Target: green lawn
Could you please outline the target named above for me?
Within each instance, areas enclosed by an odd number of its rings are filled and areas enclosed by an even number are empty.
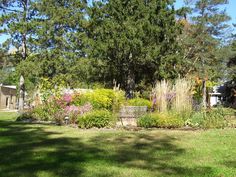
[[[0,113],[0,176],[6,177],[10,176],[15,177],[30,177],[39,176],[43,177],[70,176],[90,176],[94,177],[105,176],[115,176],[126,177],[139,176],[141,177],[158,176],[236,176],[236,129],[213,130],[203,131],[151,130],[144,130],[137,132],[132,131],[110,130],[83,130],[66,127],[34,124],[26,124],[14,122],[15,113]]]

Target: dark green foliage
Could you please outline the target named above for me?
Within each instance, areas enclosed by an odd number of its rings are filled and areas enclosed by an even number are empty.
[[[100,75],[100,81],[107,83],[107,85],[112,85],[114,78],[129,94],[136,86],[142,82],[151,83],[157,79],[166,78],[176,78],[178,70],[174,68],[179,61],[178,48],[176,38],[179,33],[179,27],[175,19],[175,12],[172,1],[150,0],[152,1],[134,0],[127,0],[123,1],[117,0],[112,1],[107,1],[94,3],[92,7],[88,9],[89,17],[87,32],[90,44],[89,56],[93,58],[95,63],[98,63],[98,67]]]
[[[231,52],[231,56],[229,56],[227,64],[228,69],[227,71],[228,79],[230,79],[234,81],[236,81],[236,40],[234,40],[230,46]]]
[[[108,127],[112,126],[115,122],[115,118],[113,117],[112,113],[106,110],[94,110],[94,111],[84,114],[86,115],[80,116],[78,118],[78,126],[81,128],[90,128],[95,127],[99,128]]]
[[[147,114],[141,117],[137,120],[137,125],[141,127],[148,128],[156,127],[157,123],[157,121],[151,114]]]
[[[224,42],[225,34],[228,28],[227,22],[231,19],[221,7],[226,4],[227,4],[227,0],[217,0],[219,1],[211,0],[199,0],[195,1],[187,0],[189,6],[188,7],[192,8],[193,13],[190,16],[192,22],[185,21],[184,25],[184,29],[183,33],[181,37],[182,48],[184,49],[184,55],[186,67],[183,67],[184,71],[186,75],[193,74],[198,76],[201,78],[216,79],[223,76],[223,72],[218,72],[224,65],[222,60],[224,56],[221,56],[221,47]]]
[[[26,90],[32,90],[33,86],[37,85],[41,77],[49,78],[52,80],[64,80],[69,86],[76,87],[81,84],[87,86],[90,78],[88,75],[88,70],[90,72],[88,59],[81,59],[86,55],[83,51],[83,39],[85,35],[82,31],[82,22],[85,18],[84,11],[86,5],[85,1],[76,1],[72,0],[66,1],[49,1],[41,0],[37,1],[23,0],[22,1],[16,0],[1,1],[0,9],[4,11],[0,19],[1,29],[4,33],[9,35],[12,37],[4,44],[13,47],[17,50],[11,56],[7,56],[7,60],[12,60],[13,67],[16,67],[16,72],[18,78],[22,74],[26,80]]]
[[[34,34],[32,29],[32,27],[33,29],[35,24],[30,23],[36,18],[37,11],[34,6],[35,1],[27,0],[0,0],[0,7],[2,14],[1,12],[0,22],[1,26],[0,30],[4,33],[11,36],[12,37],[8,40],[7,40],[5,44],[11,45],[16,48],[16,52],[14,55],[14,60],[13,60],[15,65],[19,63],[21,61],[26,59],[29,54],[30,50],[32,49],[28,42],[33,39],[32,35]]]
[[[20,116],[17,116],[16,121],[30,121],[37,120],[37,119],[33,117],[35,116],[33,116],[31,111],[27,111],[29,112],[25,112],[18,115]]]
[[[38,10],[38,16],[44,17],[44,20],[36,21],[37,25],[34,30],[37,40],[34,40],[33,43],[39,52],[37,56],[33,60],[38,63],[41,70],[40,75],[41,77],[45,77],[59,79],[64,79],[69,85],[73,86],[77,84],[75,80],[80,79],[75,75],[81,74],[80,69],[83,67],[78,68],[79,65],[81,65],[80,58],[85,55],[82,50],[83,40],[82,42],[83,34],[81,27],[81,24],[84,18],[84,13],[85,3],[82,1],[76,1],[72,0],[66,1],[56,1],[52,0],[48,1],[42,0],[35,5]]]
[[[221,9],[220,5],[225,5],[226,0],[196,0],[194,6],[197,15],[192,15],[190,27],[182,31],[183,24],[178,20],[182,17],[188,20],[186,16],[192,6],[183,8],[177,11],[174,8],[174,1],[152,0],[147,1],[139,0],[114,0],[94,1],[91,6],[91,1],[77,0],[66,0],[61,1],[49,0],[0,0],[1,5],[0,32],[10,35],[10,39],[4,42],[0,56],[5,56],[0,58],[1,70],[1,82],[9,84],[16,84],[20,75],[24,75],[27,91],[32,90],[39,84],[41,78],[49,78],[53,83],[62,80],[71,88],[82,87],[90,88],[97,82],[102,85],[110,88],[116,83],[125,90],[128,97],[134,97],[133,91],[137,90],[143,93],[153,85],[157,80],[166,79],[174,79],[179,76],[193,74],[214,79],[219,78],[219,72],[214,72],[221,69],[222,58],[218,49],[222,41],[222,32],[228,27],[225,23],[229,18]],[[10,55],[6,54],[11,46],[17,50]]]

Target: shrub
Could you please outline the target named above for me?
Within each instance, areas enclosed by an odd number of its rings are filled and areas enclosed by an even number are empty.
[[[114,118],[111,112],[110,112],[106,110],[94,110],[94,111],[87,113],[81,116],[78,116],[78,126],[82,128],[90,128],[95,127],[100,128],[107,127],[111,126],[114,122],[115,119]]]
[[[36,119],[32,116],[32,112],[30,111],[26,111],[28,112],[25,112],[19,115],[16,119],[16,121],[30,120],[34,120]]]
[[[47,104],[45,105],[40,105],[36,107],[32,110],[32,115],[35,119],[40,120],[46,121],[51,120],[53,119],[53,115],[51,115],[50,110],[50,109],[47,105]]]
[[[70,105],[72,106],[67,106],[64,111],[65,111],[66,115],[70,116],[69,117],[69,119],[70,123],[75,124],[75,123],[77,119],[77,115],[78,117],[80,110],[78,109],[80,108],[74,105]]]
[[[112,99],[108,96],[113,93],[110,92],[110,93],[104,89],[105,90],[102,90],[98,89],[100,90],[96,90],[93,92],[89,92],[85,93],[82,95],[81,96],[81,102],[80,104],[82,105],[86,103],[87,102],[91,103],[94,109],[107,109],[111,110],[112,104]]]
[[[146,106],[150,109],[152,105],[151,101],[147,100],[148,99],[139,98],[136,98],[128,100],[128,104],[132,106]]]
[[[155,114],[157,121],[157,127],[162,128],[177,128],[182,127],[184,126],[184,122],[182,118],[181,118],[179,114],[173,113],[168,112],[170,113],[165,113]]]
[[[213,110],[212,110],[206,113],[205,119],[204,120],[202,124],[202,127],[205,128],[224,128],[227,124],[225,119],[225,115],[222,109],[215,109]]]
[[[88,102],[91,103],[94,109],[100,109],[115,110],[119,110],[120,107],[124,102],[125,101],[124,92],[119,90],[117,91],[115,91],[111,89],[97,89],[92,92],[88,92],[80,95],[80,99],[76,102],[80,105],[83,105]]]
[[[153,114],[147,114],[145,115],[144,115],[137,120],[137,125],[141,127],[149,128],[156,127],[157,123],[157,120],[151,115]]]
[[[81,115],[92,110],[92,106],[89,102],[81,106],[77,106],[73,104],[72,99],[73,99],[72,95],[68,94],[64,94],[64,95],[56,97],[55,96],[51,97],[41,105],[38,106],[34,108],[31,112],[34,119],[46,121],[54,121],[59,124],[64,124],[65,118],[67,116],[69,116],[69,119],[70,123],[76,123],[76,122],[78,115]]]
[[[203,123],[205,117],[203,113],[201,112],[194,112],[190,117],[190,118],[185,121],[185,125],[187,125],[193,127],[200,127],[204,124]]]
[[[192,114],[191,118],[186,121],[186,124],[190,126],[194,127],[207,128],[205,129],[212,128],[223,128],[228,125],[225,119],[226,114],[225,113],[223,110],[224,109],[214,109],[206,112],[196,112]]]
[[[125,95],[124,91],[120,90],[115,90],[113,91],[114,93],[112,100],[112,109],[114,112],[118,112],[123,104],[125,103],[126,99],[125,100]]]
[[[88,103],[84,104],[84,105],[79,107],[79,111],[80,115],[82,115],[88,112],[91,112],[93,108],[91,104],[89,103]]]
[[[54,97],[52,98],[43,104],[36,107],[32,110],[32,114],[33,118],[38,119],[36,120],[51,121],[56,121],[56,123],[61,124],[65,123],[64,122],[64,119],[66,115],[66,113],[64,109],[66,108],[66,105],[59,99]]]
[[[75,124],[77,120],[77,117],[80,115],[82,115],[91,111],[92,111],[92,105],[89,103],[84,104],[86,105],[81,106],[77,106],[73,105],[67,106],[64,110],[67,116],[69,116],[69,122],[73,124]]]
[[[184,121],[183,120],[178,114],[170,113],[153,113],[142,116],[138,120],[138,125],[142,127],[148,128],[152,127],[163,128],[178,128],[183,126],[184,125]]]

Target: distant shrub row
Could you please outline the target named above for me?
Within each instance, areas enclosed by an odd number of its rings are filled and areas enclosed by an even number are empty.
[[[146,106],[151,109],[151,101],[141,98],[136,98],[128,100],[125,99],[125,94],[122,90],[102,89],[97,89],[95,90],[82,93],[67,94],[48,97],[42,104],[37,106],[33,109],[25,113],[18,118],[18,120],[26,119],[48,121],[53,121],[59,124],[65,124],[65,117],[69,117],[68,123],[73,124],[77,123],[79,127],[84,128],[89,128],[96,127],[100,128],[105,127],[110,127],[116,124],[117,118],[117,114],[122,106],[126,105],[137,106]]]
[[[226,114],[222,108],[219,108],[204,112],[193,112],[186,115],[179,113],[168,112],[162,113],[150,113],[143,116],[139,118],[137,124],[141,127],[150,128],[154,127],[161,128],[178,128],[186,126],[188,126],[196,128],[202,128],[206,129],[211,128],[223,128],[227,126],[227,122],[225,118]]]

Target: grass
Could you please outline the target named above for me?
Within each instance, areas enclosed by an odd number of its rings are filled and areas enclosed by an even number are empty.
[[[6,177],[10,176],[15,177],[35,177],[84,176],[103,177],[105,176],[136,177],[177,176],[236,176],[236,129],[228,129],[201,131],[155,130],[143,130],[138,132],[117,130],[83,130],[57,126],[19,123],[15,122],[15,113],[0,113],[0,176]]]

